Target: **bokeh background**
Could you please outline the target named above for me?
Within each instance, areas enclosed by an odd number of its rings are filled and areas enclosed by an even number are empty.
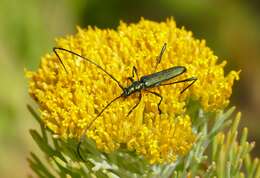
[[[28,129],[39,127],[26,108],[26,104],[32,102],[27,92],[27,82],[24,76],[24,68],[35,70],[39,64],[41,56],[51,51],[55,44],[53,39],[69,34],[75,34],[77,25],[84,27],[90,25],[102,28],[115,28],[121,20],[128,22],[136,22],[142,17],[153,20],[161,21],[172,15],[175,19],[179,27],[185,26],[187,30],[192,30],[196,38],[206,39],[208,45],[221,60],[228,60],[226,71],[242,69],[240,81],[235,83],[234,90],[231,100],[231,105],[237,106],[237,110],[242,111],[242,127],[248,127],[250,140],[256,140],[256,147],[253,153],[255,157],[260,155],[260,50],[260,1],[256,0],[195,0],[142,0],[112,0],[108,1],[96,0],[53,0],[0,0],[0,123],[0,177],[25,177],[31,174],[26,158],[31,150],[38,150],[29,135]]]

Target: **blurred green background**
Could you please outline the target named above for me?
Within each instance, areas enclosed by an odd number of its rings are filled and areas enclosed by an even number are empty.
[[[0,177],[25,177],[31,174],[26,158],[31,150],[38,150],[29,135],[28,129],[38,127],[35,121],[26,109],[26,104],[32,102],[27,92],[27,82],[24,76],[24,68],[35,70],[39,64],[41,56],[51,51],[54,44],[54,38],[76,33],[76,25],[83,27],[93,25],[102,28],[115,28],[121,20],[128,22],[137,22],[141,16],[152,20],[161,21],[172,15],[175,18],[179,27],[185,26],[187,30],[192,30],[196,38],[205,38],[207,43],[220,58],[229,60],[225,71],[242,69],[240,82],[235,82],[231,105],[235,105],[242,113],[242,126],[249,127],[250,140],[257,141],[254,156],[260,156],[260,111],[260,42],[260,1],[224,0],[152,0],[124,0],[112,0],[108,1],[94,0],[59,0],[55,1],[49,0],[25,0],[21,1],[9,0],[0,0],[0,86]]]

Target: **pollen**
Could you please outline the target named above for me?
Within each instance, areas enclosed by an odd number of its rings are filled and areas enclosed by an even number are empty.
[[[132,83],[127,78],[132,76],[133,65],[137,68],[139,77],[143,76],[175,66],[183,66],[187,67],[187,72],[170,80],[172,82],[192,77],[199,79],[181,95],[181,91],[190,83],[186,82],[159,87],[154,87],[149,90],[160,94],[163,98],[160,107],[163,113],[159,114],[157,106],[161,98],[150,93],[142,91],[142,97],[139,105],[127,117],[128,113],[138,101],[138,93],[130,95],[126,98],[122,97],[110,105],[93,123],[86,133],[86,137],[95,140],[98,149],[108,153],[115,151],[123,146],[147,159],[151,163],[163,163],[175,161],[178,157],[186,154],[195,142],[196,136],[192,131],[191,119],[187,111],[187,105],[191,99],[199,103],[205,111],[215,111],[228,105],[234,80],[238,80],[238,72],[232,71],[225,75],[224,71],[225,61],[218,63],[218,58],[206,44],[205,40],[194,39],[192,32],[176,27],[176,22],[172,18],[160,23],[141,19],[137,24],[128,24],[121,22],[117,29],[102,29],[89,27],[86,29],[78,28],[78,32],[74,35],[64,37],[56,40],[56,46],[72,51],[93,61],[99,65],[119,81],[122,86],[127,87]],[[35,71],[27,71],[26,75],[29,79],[29,93],[39,105],[43,123],[56,134],[64,138],[77,138],[81,137],[85,129],[109,102],[122,94],[122,90],[114,80],[96,66],[77,56],[64,51],[58,51],[65,67],[65,71],[54,52],[43,56],[39,68]],[[167,43],[167,47],[158,66],[156,68],[156,59],[159,54],[164,43]],[[136,75],[134,80],[138,80]]]

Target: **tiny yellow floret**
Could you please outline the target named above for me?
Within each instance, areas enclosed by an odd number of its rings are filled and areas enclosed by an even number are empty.
[[[187,105],[190,100],[198,102],[205,111],[215,111],[224,107],[229,103],[229,98],[232,92],[232,87],[234,80],[238,79],[238,72],[232,71],[225,76],[223,68],[226,62],[217,63],[217,58],[203,40],[198,40],[193,37],[192,32],[188,31],[183,28],[177,28],[174,19],[159,23],[142,19],[136,24],[128,24],[121,22],[117,30],[92,28],[84,29],[78,28],[78,34],[58,39],[57,46],[70,50],[88,58],[100,65],[117,79],[125,88],[131,84],[127,78],[132,75],[133,65],[137,68],[139,77],[155,72],[156,58],[159,54],[164,43],[167,43],[167,48],[156,71],[160,71],[175,66],[183,66],[187,67],[187,72],[171,80],[176,81],[191,77],[199,78],[188,90],[181,94],[179,93],[190,83],[181,83],[160,87],[155,87],[149,90],[162,94],[163,98],[161,105],[162,115],[159,114],[157,107],[160,98],[149,93],[142,92],[143,96],[139,105],[128,117],[127,114],[132,107],[138,102],[138,94],[134,94],[126,98],[122,98],[113,103],[93,124],[86,132],[86,136],[96,141],[97,148],[106,152],[113,152],[123,145],[148,159],[150,163],[160,163],[173,162],[179,156],[185,155],[195,142],[195,135],[192,131],[191,119],[187,111]],[[92,64],[70,53],[59,51],[60,56],[66,68],[66,72],[54,53],[48,54],[42,58],[40,66],[36,72],[26,71],[29,82],[29,93],[39,105],[43,122],[56,134],[64,138],[79,138],[83,133],[85,129],[109,101],[121,94],[122,90],[109,76]]]

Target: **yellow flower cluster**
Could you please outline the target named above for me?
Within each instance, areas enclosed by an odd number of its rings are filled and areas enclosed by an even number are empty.
[[[187,90],[183,94],[179,93],[190,83],[182,83],[149,89],[161,94],[163,98],[161,105],[162,115],[158,113],[157,105],[160,98],[147,92],[142,92],[142,99],[137,108],[127,117],[129,111],[138,101],[138,94],[134,94],[126,98],[121,98],[113,103],[93,124],[86,132],[87,137],[92,138],[96,143],[98,148],[106,152],[112,152],[121,146],[125,146],[130,149],[145,157],[152,163],[172,162],[179,156],[187,153],[196,139],[192,131],[190,118],[186,111],[186,105],[191,97],[199,102],[204,109],[210,111],[222,108],[228,104],[232,89],[233,81],[238,78],[238,72],[232,71],[225,78],[223,69],[225,62],[217,65],[217,58],[204,42],[193,38],[192,33],[182,28],[177,28],[174,20],[169,18],[166,22],[158,23],[142,19],[136,24],[130,24],[120,23],[118,30],[92,28],[84,29],[78,28],[78,34],[57,40],[57,46],[70,50],[88,58],[100,65],[117,79],[125,87],[131,83],[126,79],[132,75],[132,67],[136,66],[139,76],[155,73],[156,59],[164,43],[167,43],[167,48],[157,69],[159,71],[175,66],[184,66],[188,69],[186,73],[170,81],[175,81],[197,76],[198,80]],[[66,72],[54,53],[48,54],[42,58],[41,64],[36,72],[26,72],[29,79],[29,93],[39,105],[43,122],[55,133],[64,138],[73,137],[78,138],[83,134],[84,130],[98,114],[108,102],[122,93],[121,88],[107,75],[92,64],[70,53],[60,51],[59,54],[66,68]]]

